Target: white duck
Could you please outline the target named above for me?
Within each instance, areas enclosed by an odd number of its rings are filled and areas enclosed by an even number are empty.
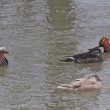
[[[82,78],[78,79],[76,79],[76,80],[71,82],[68,84],[62,84],[59,86],[57,86],[58,89],[71,90],[77,91],[82,90],[87,90],[100,89],[101,87],[102,86],[100,80],[101,82],[101,80],[98,75],[94,75],[90,74],[91,75],[87,75]]]

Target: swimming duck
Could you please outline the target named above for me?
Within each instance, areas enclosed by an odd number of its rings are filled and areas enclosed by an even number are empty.
[[[105,37],[102,37],[99,42],[99,46],[102,46],[104,48],[104,52],[110,52],[110,42],[109,38]]]
[[[8,65],[8,61],[5,55],[6,54],[8,54],[9,53],[5,47],[0,47],[0,66],[7,66]]]
[[[61,60],[62,61],[70,62],[79,63],[88,63],[101,62],[103,61],[103,56],[104,48],[99,46],[98,46],[96,47],[95,47],[91,49],[88,50],[88,52],[83,53],[71,56],[66,56],[65,59]]]
[[[82,78],[78,79],[76,79],[76,80],[71,82],[68,84],[62,84],[59,86],[57,86],[57,89],[68,90],[78,91],[81,90],[79,91],[84,90],[90,90],[99,89],[103,86],[101,84],[101,80],[98,75],[97,75],[89,74],[91,75],[87,75]]]

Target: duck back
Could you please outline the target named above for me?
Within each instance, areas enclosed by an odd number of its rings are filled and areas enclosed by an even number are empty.
[[[88,63],[101,62],[103,61],[103,54],[102,50],[98,47],[93,48],[88,50],[90,51],[83,53],[71,56],[66,56],[64,60],[61,61],[64,61],[68,62],[81,63]]]

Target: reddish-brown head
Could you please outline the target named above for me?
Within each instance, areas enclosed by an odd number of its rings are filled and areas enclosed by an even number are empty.
[[[109,38],[105,37],[102,37],[99,42],[99,46],[103,46],[104,50],[104,52],[110,52],[110,43]]]

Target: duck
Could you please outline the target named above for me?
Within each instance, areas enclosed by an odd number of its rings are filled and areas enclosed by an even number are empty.
[[[104,54],[103,56],[104,50],[105,49],[101,46],[99,46],[95,47],[87,50],[89,51],[84,53],[74,55],[72,56],[64,56],[66,57],[62,60],[61,61],[69,62],[80,63],[89,63],[102,62],[104,59]]]
[[[104,53],[106,53],[110,52],[110,41],[108,37],[105,36],[103,37],[99,40],[99,46],[103,47],[104,49]]]
[[[8,66],[8,59],[6,58],[6,54],[8,54],[9,53],[7,49],[3,46],[1,46],[0,49],[0,67],[3,66]]]
[[[90,90],[94,90],[101,89],[102,86],[101,81],[102,81],[99,77],[98,75],[90,74],[89,75],[85,75],[85,76],[79,79],[77,79],[73,81],[72,81],[68,84],[62,84],[56,87],[58,88],[56,89],[65,90],[80,91]]]

